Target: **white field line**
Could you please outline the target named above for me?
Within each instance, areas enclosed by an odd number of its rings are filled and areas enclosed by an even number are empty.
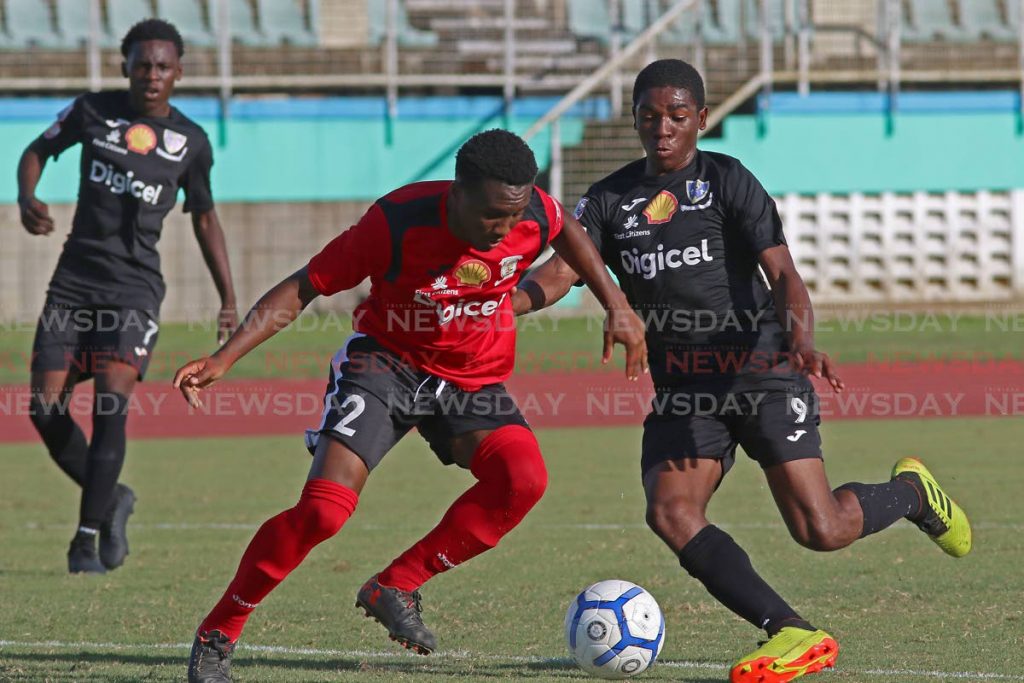
[[[204,530],[228,530],[255,531],[262,523],[218,523],[214,522],[200,523],[133,523],[129,525],[132,531],[181,531]],[[588,531],[629,531],[648,528],[643,523],[619,524],[576,523],[574,524],[537,524],[532,526],[537,528],[562,529]],[[721,523],[715,525],[724,529],[785,530],[785,525],[780,522],[742,522],[740,523]],[[976,530],[1024,531],[1024,524],[1018,523],[986,522],[974,522],[971,527]],[[68,524],[43,524],[35,522],[29,522],[23,525],[23,529],[50,531],[56,530],[65,531],[69,528]],[[376,531],[381,530],[395,530],[399,527],[371,524],[352,524],[345,528]],[[891,528],[896,531],[918,531],[914,526],[900,525]]]
[[[191,643],[126,644],[112,643],[47,641],[20,641],[0,640],[0,648],[71,650],[138,651],[142,649],[184,651],[190,649]],[[397,651],[343,650],[256,645],[240,643],[238,649],[272,655],[294,655],[359,659],[391,659],[410,658],[422,661],[421,656],[408,652]],[[873,676],[905,677],[913,676],[943,680],[963,679],[968,680],[1024,681],[1024,676],[998,673],[895,669],[850,669],[839,667],[842,672]],[[572,668],[573,662],[568,658],[555,658],[485,655],[464,651],[435,653],[430,660],[465,660],[521,663],[525,665],[559,665]],[[728,664],[679,660],[658,662],[657,667],[722,671],[729,669]]]

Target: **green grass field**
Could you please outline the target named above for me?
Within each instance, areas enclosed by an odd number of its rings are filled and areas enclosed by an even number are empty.
[[[908,363],[913,361],[1024,358],[1024,345],[1020,344],[1024,327],[1024,313],[996,311],[986,315],[936,314],[901,312],[879,313],[861,317],[837,313],[817,321],[817,346],[839,362],[874,361]],[[344,317],[307,315],[247,356],[232,369],[232,377],[278,377],[287,378],[324,376],[331,357],[351,332],[350,322]],[[557,370],[619,371],[618,365],[600,365],[602,317],[553,319],[529,315],[518,320],[517,373]],[[151,359],[148,380],[166,380],[189,359],[212,352],[215,333],[211,326],[169,323],[162,325],[156,349]],[[23,324],[0,330],[0,384],[26,383],[35,324]]]
[[[354,517],[338,536],[321,546],[253,615],[234,662],[237,681],[560,681],[585,679],[567,658],[562,635],[564,612],[577,591],[594,580],[623,577],[652,591],[667,616],[667,636],[660,663],[638,680],[723,681],[728,662],[753,647],[760,633],[716,604],[645,527],[638,473],[638,429],[545,430],[541,434],[552,482],[539,507],[495,550],[428,583],[424,592],[426,622],[439,634],[440,654],[429,658],[408,655],[352,606],[358,585],[426,531],[471,479],[466,472],[440,466],[414,435],[391,453],[370,480]],[[297,435],[293,438],[137,441],[130,444],[124,479],[135,487],[140,499],[131,526],[132,553],[124,567],[103,577],[68,576],[64,556],[76,517],[78,496],[37,445],[0,446],[0,681],[182,681],[193,628],[224,588],[257,524],[295,501],[309,463]],[[836,422],[824,427],[831,482],[881,480],[898,456],[921,454],[975,522],[975,552],[953,561],[907,522],[835,554],[818,554],[802,549],[788,537],[755,464],[743,457],[713,500],[710,516],[747,548],[759,570],[807,617],[834,634],[842,647],[838,670],[820,679],[889,683],[952,681],[1024,680],[1015,656],[1024,644],[1024,509],[1019,490],[1024,468],[1016,454],[1021,432],[1019,419],[962,419],[934,421]]]

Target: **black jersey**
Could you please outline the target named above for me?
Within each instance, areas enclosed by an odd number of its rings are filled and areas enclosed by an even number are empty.
[[[657,387],[678,387],[700,382],[736,384],[740,377],[751,379],[760,371],[778,378],[788,345],[770,293],[758,267],[758,254],[765,249],[786,244],[775,203],[752,174],[737,159],[721,154],[698,151],[693,162],[684,168],[662,176],[645,176],[645,159],[630,163],[592,186],[574,212],[588,232],[634,309],[646,323],[652,377]]]
[[[56,156],[76,143],[82,143],[78,202],[73,224],[49,287],[50,300],[58,303],[87,306],[111,305],[157,310],[166,293],[157,248],[164,218],[175,204],[179,187],[185,190],[184,211],[205,212],[213,208],[210,180],[212,149],[203,129],[172,107],[167,117],[142,116],[132,109],[127,90],[82,95],[58,115],[58,120],[33,143],[33,147],[43,158]]]

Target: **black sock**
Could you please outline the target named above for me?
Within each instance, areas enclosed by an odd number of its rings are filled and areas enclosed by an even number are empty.
[[[61,470],[81,487],[85,481],[88,443],[83,432],[70,414],[67,398],[51,403],[44,402],[37,395],[30,398],[29,415],[32,422],[43,441],[51,457]]]
[[[125,430],[129,398],[123,395],[110,392],[96,394],[93,418],[93,435],[89,447],[85,481],[80,508],[80,526],[97,529],[105,518],[125,457],[126,441]]]
[[[920,512],[922,504],[921,494],[911,482],[898,478],[885,483],[876,484],[848,483],[838,487],[836,491],[849,490],[857,497],[863,512],[863,526],[860,537],[864,537],[882,530],[901,519],[914,516]]]
[[[784,626],[794,626],[814,630],[755,571],[746,552],[726,533],[713,525],[708,525],[689,541],[679,553],[680,565],[692,576],[700,581],[712,596],[732,611],[757,627],[766,629],[771,636]]]

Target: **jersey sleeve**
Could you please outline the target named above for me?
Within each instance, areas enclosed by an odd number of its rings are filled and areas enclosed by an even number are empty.
[[[51,157],[55,159],[64,151],[75,144],[81,141],[84,128],[84,96],[80,96],[58,113],[56,121],[32,143],[32,148],[45,159]]]
[[[730,182],[731,194],[728,198],[730,215],[734,225],[754,253],[758,254],[766,249],[786,244],[782,223],[775,202],[752,173],[738,162]]]
[[[327,296],[354,287],[368,277],[381,276],[387,269],[391,255],[391,237],[383,210],[375,203],[356,224],[336,237],[309,261],[307,268],[309,280],[320,294]]]
[[[184,212],[204,213],[214,208],[211,183],[211,171],[213,163],[212,147],[207,139],[203,135],[202,140],[202,147],[199,152],[189,165],[181,177],[179,183],[185,194],[185,199],[183,208]]]
[[[545,192],[542,196],[549,224],[548,243],[560,234],[564,226],[564,209],[559,201]]]
[[[602,228],[604,220],[602,215],[600,199],[592,187],[585,196],[580,199],[574,210],[573,215],[582,225],[600,254],[603,243],[603,232]]]

